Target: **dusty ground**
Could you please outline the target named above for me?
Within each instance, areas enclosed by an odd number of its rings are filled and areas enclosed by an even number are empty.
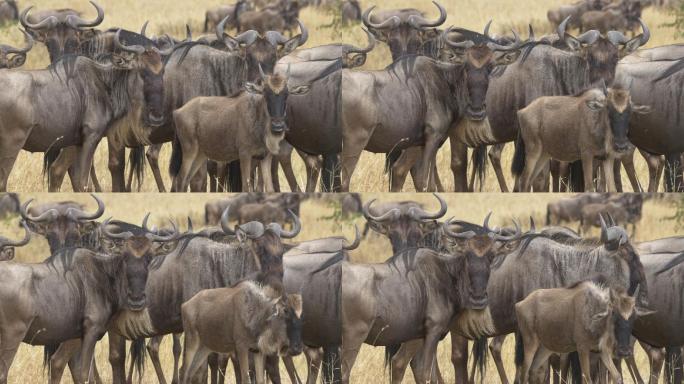
[[[450,207],[446,216],[481,223],[488,210],[493,210],[492,225],[507,225],[515,218],[526,224],[530,214],[538,224],[543,223],[546,203],[560,198],[549,194],[531,196],[482,194],[474,195],[453,195],[444,195]],[[107,208],[105,216],[137,223],[141,221],[147,210],[153,212],[153,220],[160,225],[170,216],[182,223],[188,214],[194,221],[196,230],[201,226],[205,202],[216,197],[208,195],[191,195],[182,197],[150,194],[141,194],[132,199],[128,196],[102,195]],[[309,200],[303,203],[301,214],[303,229],[297,240],[303,240],[343,234],[349,238],[353,237],[353,223],[358,224],[362,228],[364,220],[361,216],[347,221],[336,219],[338,211],[334,203],[318,200]],[[643,218],[638,226],[635,241],[643,241],[680,234],[673,221],[666,219],[674,213],[673,198],[650,200],[645,203]],[[46,381],[42,368],[42,348],[23,345],[10,371],[10,383],[34,383]],[[362,383],[386,381],[390,378],[383,365],[384,349],[365,346],[359,356],[353,372],[353,383]],[[354,262],[383,262],[390,254],[391,248],[387,240],[371,233],[351,255]],[[28,246],[17,250],[17,262],[39,262],[48,256],[47,242],[36,237]],[[435,210],[439,207],[435,199],[429,195],[398,194],[393,196],[373,194],[364,194],[363,200],[377,197],[383,201],[413,199],[424,203],[427,210]],[[71,195],[23,194],[22,201],[31,197],[37,197],[38,201],[58,201],[70,199],[85,203],[90,209],[94,209],[93,201],[86,195]],[[449,383],[453,381],[453,369],[450,363],[449,340],[439,344],[439,363]],[[106,379],[111,375],[108,363],[106,340],[97,345],[97,364]],[[167,377],[171,374],[172,358],[169,337],[163,342],[161,357]],[[20,236],[16,217],[0,222],[0,233],[6,236],[13,235]],[[514,374],[512,338],[508,338],[504,352],[506,367],[509,375]],[[642,351],[638,349],[637,356],[642,375],[648,375],[648,363]],[[156,383],[153,368],[149,364],[142,381],[146,383]],[[498,383],[491,361],[485,383]],[[300,356],[297,361],[300,374],[305,375],[305,364]],[[413,382],[411,374],[404,380],[408,383]],[[65,382],[70,382],[70,378],[65,378]]]
[[[204,11],[207,7],[223,3],[218,0],[205,0],[178,2],[170,2],[159,0],[140,1],[128,0],[101,0],[100,4],[106,9],[106,16],[102,28],[116,26],[138,31],[145,20],[150,20],[149,32],[156,33],[163,31],[173,33],[177,36],[184,36],[183,24],[189,23],[198,35],[204,19]],[[521,1],[501,0],[484,1],[472,0],[442,0],[450,16],[445,25],[457,25],[481,32],[488,20],[494,19],[493,31],[504,31],[514,27],[522,32],[530,21],[535,26],[538,35],[546,32],[546,12],[550,7],[569,2],[564,0],[525,0]],[[306,46],[311,47],[335,41],[349,42],[365,46],[366,38],[359,25],[342,28],[327,27],[333,22],[333,14],[309,8],[301,12],[301,19],[311,31],[311,37]],[[42,154],[31,154],[22,152],[10,177],[9,191],[46,191],[47,187],[41,176]],[[352,180],[352,189],[358,191],[387,191],[389,187],[388,179],[384,172],[384,155],[364,153]],[[651,47],[675,42],[674,29],[662,26],[675,18],[664,10],[648,9],[644,13],[644,19],[652,30]],[[361,0],[364,8],[374,4],[381,8],[415,7],[425,11],[431,16],[437,16],[436,10],[429,0]],[[60,0],[37,0],[28,2],[20,0],[20,9],[32,3],[38,8],[72,7],[84,11],[86,17],[90,17],[94,10],[86,1]],[[95,165],[101,182],[105,190],[109,190],[111,183],[108,172],[106,143],[102,142],[96,154]],[[439,172],[446,187],[453,188],[453,178],[450,168],[450,150],[447,142],[440,151],[437,158]],[[382,69],[391,62],[387,47],[381,44],[370,56],[364,69]],[[48,63],[46,50],[38,44],[29,55],[26,68],[44,68]],[[21,45],[22,35],[15,26],[0,28],[0,42]],[[167,174],[170,145],[165,145],[161,155],[161,167],[168,188],[170,183]],[[512,145],[507,145],[503,155],[503,168],[508,176],[513,153]],[[647,167],[638,154],[637,169],[642,186],[647,184]],[[492,171],[487,174],[484,190],[494,192],[500,190]],[[302,162],[295,156],[296,172],[300,185],[305,185],[305,174]],[[148,192],[156,191],[156,185],[149,171],[141,191]],[[62,188],[66,191],[72,190],[68,179]],[[414,190],[410,180],[404,188],[408,191]],[[510,174],[507,184],[511,185]],[[283,179],[280,185],[287,185]]]

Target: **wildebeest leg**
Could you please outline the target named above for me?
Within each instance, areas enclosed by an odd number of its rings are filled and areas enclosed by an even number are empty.
[[[525,329],[521,329],[524,347],[524,354],[523,363],[519,371],[520,383],[528,383],[529,374],[534,361],[535,356],[540,346],[539,341],[536,335],[533,331]]]
[[[75,186],[75,192],[87,192],[90,168],[92,167],[93,163],[94,154],[98,144],[101,139],[101,135],[95,130],[93,132],[89,132],[84,135],[82,147],[79,153],[79,157],[76,163],[75,172],[76,177]]]
[[[548,365],[549,359],[553,353],[549,350],[540,345],[540,347],[535,355],[529,370],[528,374],[531,382],[538,383],[546,383],[548,378]]]
[[[533,188],[534,192],[549,192],[549,187],[550,161],[547,160],[543,162],[543,166],[539,172],[537,176],[536,175],[534,179]]]
[[[419,166],[419,171],[416,178],[414,175],[414,184],[416,184],[416,192],[427,192],[429,187],[431,186],[430,182],[435,177],[430,175],[435,171],[436,159],[436,155],[444,140],[440,137],[433,137],[437,135],[428,135],[424,144],[422,158],[418,164]],[[426,125],[426,129],[428,132],[435,129]]]
[[[454,179],[454,192],[468,192],[467,179],[467,166],[468,162],[467,155],[467,147],[464,143],[460,142],[456,134],[456,129],[451,129],[449,135],[451,151],[451,161],[450,165]]]
[[[223,384],[225,381],[225,377],[228,361],[229,359],[227,355],[218,353],[211,353],[208,359],[208,363],[210,372],[210,380],[211,384]]]
[[[296,370],[292,356],[283,356],[282,359],[289,377],[291,383],[296,384],[301,384],[302,382]]]
[[[323,356],[323,348],[313,348],[304,346],[304,351],[307,362],[307,384],[316,384],[318,376],[322,362]]]
[[[123,146],[117,147],[114,140],[108,140],[108,168],[111,176],[112,186],[112,192],[126,192],[125,179],[125,149]]]
[[[173,371],[172,384],[179,384],[180,380],[179,367],[180,369],[180,359],[182,351],[180,338],[182,333],[174,333],[172,336],[173,343],[172,346],[172,351],[174,360]]]
[[[489,158],[496,175],[501,191],[505,193],[509,192],[506,181],[503,171],[501,163],[501,158],[502,152],[505,146],[505,142],[501,144],[497,144],[492,146],[488,153]]]
[[[247,154],[240,157],[240,163],[242,186],[242,192],[253,192],[254,190],[253,180],[251,176],[252,174],[252,166],[251,159],[252,161],[251,155]]]
[[[72,356],[76,354],[80,348],[81,344],[81,339],[74,339],[61,343],[55,352],[50,358],[49,363],[50,383],[55,384],[60,384],[64,371]],[[75,372],[72,369],[72,376]]]
[[[525,166],[518,181],[518,185],[516,189],[519,192],[530,192],[533,181],[546,165],[547,159],[542,155],[541,144],[538,145],[528,145],[525,154]]]
[[[422,147],[413,147],[404,149],[392,166],[390,173],[391,178],[390,183],[390,192],[400,192],[402,189],[409,171],[412,171],[412,168],[420,157],[422,152]],[[414,180],[414,186],[415,184],[415,178]]]
[[[109,348],[109,360],[112,370],[112,382],[115,384],[121,384],[125,383],[126,376],[125,367],[126,345],[125,338],[112,332],[108,332]]]
[[[612,357],[612,351],[609,351],[609,349],[604,349],[600,354],[601,361],[602,361],[604,366],[607,368],[614,383],[623,383],[622,377],[620,373],[614,363]],[[612,168],[608,169],[612,171]],[[609,170],[608,173],[612,173]]]
[[[279,365],[279,359],[277,355],[273,355],[271,356],[266,356],[264,357],[266,376],[270,380],[272,384],[281,384],[281,379]]]
[[[285,155],[281,153],[277,158],[276,169],[275,173],[272,169],[272,173],[274,178],[274,189],[275,187],[275,182],[279,180],[277,170],[277,163],[279,163],[282,169],[287,181],[291,191],[294,192],[302,192],[297,182],[292,165],[292,151],[293,147],[288,144],[290,151]],[[280,143],[287,143],[284,140]],[[319,156],[314,156],[317,158]]]
[[[489,345],[489,348],[502,384],[508,384],[508,381],[501,354],[503,344],[506,338],[506,335],[502,335],[493,338]]]
[[[367,135],[365,138],[354,138],[353,143],[345,144],[345,145],[341,154],[341,175],[342,181],[341,188],[341,192],[349,192],[350,184],[352,176],[360,157],[362,151],[368,141]]]
[[[82,340],[80,355],[81,367],[80,378],[79,383],[84,383],[88,382],[88,378],[90,377],[92,365],[94,364],[94,350],[97,342],[106,331],[103,324],[106,324],[106,319],[98,319],[97,318],[90,320],[91,325],[86,327]]]
[[[423,339],[417,339],[402,344],[397,352],[392,356],[390,364],[391,376],[391,383],[401,384],[407,368],[412,359],[423,345]]]
[[[162,368],[159,356],[159,349],[163,336],[155,336],[150,339],[146,347],[156,373],[158,380],[160,384],[166,384],[167,382],[164,376],[163,368]]]
[[[430,383],[432,377],[434,366],[436,363],[436,358],[437,346],[442,333],[435,329],[429,329],[426,334],[423,345],[416,358],[419,359],[415,366],[423,368],[415,370],[414,375],[416,379],[416,383],[422,384],[423,383]]]
[[[578,350],[578,353],[581,371],[582,382],[592,383],[591,367],[591,363],[590,359],[591,355],[591,350]]]
[[[625,362],[627,366],[629,373],[635,383],[639,384],[644,384],[644,382],[643,378],[642,378],[635,360],[635,359],[633,355],[626,358],[625,357]]]
[[[590,154],[583,154],[582,161],[582,166],[584,175],[584,182],[585,192],[595,191],[593,180],[594,171],[593,160],[593,156]]]
[[[19,153],[25,143],[27,136],[23,135],[24,137],[13,138],[3,137],[0,141],[0,192],[7,192],[7,187],[8,179],[14,164]]]
[[[208,161],[204,160],[199,166],[190,183],[190,192],[207,192],[207,165]]]
[[[30,322],[17,321],[15,319],[12,324],[4,323],[0,329],[0,384],[7,384],[8,378],[8,371],[11,366],[17,351],[30,326]]]
[[[207,163],[207,171],[209,179],[209,192],[214,193],[218,191],[217,181],[218,179],[218,163],[214,161],[209,160]]]
[[[146,157],[152,172],[159,191],[163,193],[166,192],[164,183],[159,166],[159,161],[158,161],[161,149],[164,144],[154,144],[149,146],[146,152]]]
[[[608,155],[607,157],[603,162],[603,172],[605,180],[606,188],[606,192],[616,192],[616,186],[614,176],[614,159]]]
[[[468,339],[454,332],[450,332],[451,338],[451,361],[454,368],[455,376],[455,384],[464,384],[468,383],[467,371],[468,359]]]
[[[265,384],[265,356],[260,353],[254,353],[253,356],[254,364],[255,368],[256,384]]]
[[[634,164],[633,153],[631,156],[623,157],[622,164],[629,179],[633,191],[639,193],[644,191],[640,184],[637,175]],[[616,184],[619,176],[619,171],[616,175]],[[650,171],[650,165],[649,167],[649,173]]]
[[[665,351],[663,348],[659,348],[653,347],[644,343],[640,342],[641,346],[647,354],[649,359],[650,370],[649,379],[649,384],[657,384],[662,370],[665,359]]]
[[[658,188],[663,172],[665,164],[665,161],[663,156],[651,154],[640,149],[639,151],[646,161],[648,165],[649,175],[649,182],[648,189],[649,193],[653,193],[657,192]]]
[[[236,350],[237,358],[240,368],[240,373],[236,372],[236,377],[239,377],[239,382],[243,384],[247,383],[251,383],[250,375],[249,371],[250,363],[249,358],[250,352],[246,346],[237,346]],[[185,358],[184,363],[185,365]]]
[[[319,177],[322,166],[322,157],[320,156],[310,155],[299,150],[296,150],[298,154],[304,162],[307,176],[306,191],[307,193],[311,193],[315,192],[316,186],[318,182]],[[283,170],[285,171],[287,178],[287,171]]]
[[[73,146],[71,147],[63,148],[58,155],[56,160],[52,163],[47,171],[48,173],[48,188],[49,192],[59,192],[63,183],[66,173],[75,161],[78,155],[77,151],[79,147]]]
[[[266,155],[264,159],[260,161],[261,175],[262,182],[264,183],[265,192],[269,193],[274,192],[274,188],[272,176],[271,171],[271,166],[273,158],[271,155]]]
[[[342,362],[341,366],[342,370],[342,383],[346,384],[350,383],[350,378],[352,369],[366,335],[368,332],[366,328],[361,332],[355,332],[355,334],[351,334],[345,330],[342,334],[348,336],[343,338],[342,351]]]
[[[552,185],[551,191],[555,193],[559,192],[560,190],[561,165],[560,161],[555,160],[551,159],[550,162],[550,171],[551,175]]]

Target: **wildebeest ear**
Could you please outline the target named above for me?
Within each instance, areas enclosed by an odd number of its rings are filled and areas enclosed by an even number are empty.
[[[27,226],[29,227],[30,231],[44,236],[47,232],[47,229],[43,224],[34,222],[29,220],[28,222],[27,220]]]
[[[385,226],[384,225],[373,220],[369,220],[371,221],[368,221],[368,225],[372,230],[381,234],[387,234],[387,230]]]
[[[634,310],[637,317],[642,317],[651,315],[656,313],[656,311],[636,306]]]
[[[280,50],[279,55],[280,58],[286,56],[292,52],[299,46],[300,42],[300,35],[298,35],[285,42]]]
[[[297,85],[299,86],[294,86],[289,88],[289,93],[292,95],[302,95],[308,93],[310,90],[310,86],[306,85]]]
[[[301,317],[302,309],[303,305],[302,300],[302,296],[299,294],[288,294],[287,296],[288,304],[294,311],[295,312],[297,317]]]
[[[592,315],[592,320],[595,321],[599,321],[606,318],[610,313],[611,312],[607,310],[603,312],[602,312]]]
[[[631,104],[631,109],[634,113],[639,114],[650,114],[652,111],[652,107],[647,105],[641,105]]]
[[[16,68],[20,67],[24,64],[26,60],[26,56],[24,54],[20,54],[14,56],[10,59],[8,64],[8,68]]]
[[[262,94],[263,92],[263,87],[260,85],[256,83],[251,82],[247,82],[246,84],[245,82],[245,90],[250,93],[255,94]]]
[[[592,99],[586,101],[587,106],[592,110],[597,111],[601,110],[601,109],[605,108],[605,103],[597,100]]]
[[[459,65],[463,64],[465,61],[465,57],[463,53],[459,53],[449,49],[443,49],[440,53],[440,61],[443,61],[454,64]]]
[[[373,35],[376,40],[387,43],[388,39],[388,35],[383,32],[382,30],[378,30],[374,28],[368,28],[368,31]]]
[[[133,61],[121,55],[115,54],[113,54],[111,60],[113,65],[118,68],[123,69],[132,69],[133,67]]]
[[[168,242],[164,242],[159,245],[154,252],[154,256],[160,256],[168,254],[174,251],[177,247],[179,243],[179,241],[170,241]]]
[[[564,40],[566,44],[572,51],[576,51],[580,49],[581,49],[582,45],[580,41],[574,37],[566,33],[564,39]]]
[[[640,36],[637,36],[624,44],[624,48],[621,50],[620,55],[622,57],[626,56],[636,51],[641,45],[642,44]]]
[[[516,51],[507,52],[498,57],[495,62],[495,65],[499,66],[502,65],[508,65],[513,63],[517,60],[520,55],[521,51],[520,50],[516,50]]]

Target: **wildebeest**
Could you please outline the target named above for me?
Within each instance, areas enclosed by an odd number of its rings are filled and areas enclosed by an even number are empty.
[[[600,216],[607,214],[611,216],[617,224],[627,227],[628,223],[632,225],[632,237],[636,230],[636,223],[641,220],[642,212],[643,196],[640,194],[626,194],[619,197],[621,199],[613,198],[603,203],[597,203],[584,205],[581,210],[580,227],[585,234],[592,227],[601,227]]]
[[[106,332],[110,320],[116,311],[125,308],[133,313],[138,313],[146,307],[145,288],[149,271],[159,266],[162,256],[175,248],[182,236],[176,231],[165,237],[150,232],[132,233],[109,233],[106,220],[100,227],[104,236],[117,246],[111,248],[109,252],[96,252],[85,249],[71,248],[58,252],[40,264],[0,263],[0,294],[2,298],[0,306],[3,322],[0,327],[2,336],[2,359],[4,363],[0,371],[0,382],[7,383],[9,370],[17,350],[22,341],[34,345],[55,345],[71,339],[83,339],[79,355],[85,363],[76,375],[77,380],[84,383],[88,378],[95,344]]]
[[[15,70],[0,72],[0,85],[17,90],[2,103],[8,111],[1,114],[0,125],[4,130],[3,136],[9,138],[0,142],[0,191],[6,191],[8,177],[20,150],[45,152],[51,149],[78,145],[82,147],[76,165],[76,177],[72,181],[76,191],[83,191],[86,187],[95,149],[110,125],[126,115],[131,108],[144,108],[143,117],[152,124],[158,124],[162,117],[163,84],[164,66],[162,59],[171,50],[161,51],[155,47],[145,47],[138,45],[124,46],[119,39],[120,30],[115,37],[115,43],[124,53],[113,57],[111,64],[100,64],[84,57],[64,58],[71,63],[72,71],[61,65],[54,66],[50,69],[30,71]],[[132,105],[130,94],[143,93],[144,105]],[[53,95],[62,95],[57,104]]]
[[[569,221],[571,223],[579,221],[581,217],[581,209],[583,205],[603,202],[608,199],[608,195],[601,193],[583,193],[572,197],[563,198],[557,201],[548,203],[546,217],[546,225],[559,225]]]
[[[22,33],[25,35],[25,39],[26,43],[24,48],[17,48],[2,44],[0,44],[0,69],[6,68],[8,69],[17,68],[21,66],[25,63],[27,53],[32,49],[33,45],[33,38],[22,29]]]
[[[287,102],[290,93],[294,95],[307,92],[309,88],[303,85],[290,89],[288,85],[288,75],[283,76],[279,74],[267,75],[261,72],[262,84],[245,83],[245,92],[232,98],[220,97],[201,97],[193,99],[187,104],[173,113],[176,129],[176,134],[181,145],[182,161],[177,178],[176,191],[186,191],[191,180],[208,159],[223,162],[240,161],[243,188],[247,191],[253,191],[255,187],[252,181],[252,159],[258,159],[262,178],[266,192],[274,192],[271,171],[272,156],[279,153],[281,143],[287,130],[286,118]],[[180,160],[180,155],[175,158]]]
[[[492,269],[487,291],[494,330],[488,337],[503,336],[516,331],[517,327],[514,311],[514,304],[520,301],[536,289],[562,287],[600,273],[606,276],[610,287],[615,289],[622,288],[637,298],[637,305],[647,307],[648,286],[638,252],[631,244],[627,233],[623,228],[602,222],[601,236],[598,241],[568,239],[561,241],[538,235],[530,235],[530,242],[521,252],[515,251],[505,257],[501,263]],[[505,377],[500,348],[493,348],[492,355],[503,381]],[[453,361],[456,368],[467,369],[467,354]]]
[[[586,31],[589,30],[597,30],[603,33],[605,33],[610,30],[623,31],[628,28],[628,18],[620,10],[612,9],[605,10],[596,10],[587,12],[582,15],[580,20],[581,26],[580,30]]]
[[[165,261],[159,268],[151,272],[147,283],[146,296],[149,304],[144,312],[138,315],[125,311],[119,312],[111,322],[110,333],[110,358],[115,382],[125,382],[125,339],[134,340],[141,338],[158,337],[173,333],[183,333],[181,317],[181,305],[200,291],[206,289],[232,286],[242,280],[250,279],[262,282],[269,279],[282,279],[282,258],[286,248],[281,239],[295,238],[301,229],[301,224],[298,218],[293,218],[294,224],[292,230],[286,231],[277,223],[266,224],[255,222],[247,223],[231,228],[228,220],[230,208],[227,208],[221,219],[221,232],[215,234],[211,231],[197,233],[184,249],[172,253],[166,256]]]
[[[571,22],[568,26],[571,28],[575,28],[580,26],[580,19],[583,14],[591,10],[599,10],[603,8],[604,2],[603,0],[581,0],[572,4],[562,5],[555,9],[550,9],[547,13],[547,18],[554,28],[561,24],[566,18],[571,17]]]
[[[475,148],[485,145],[501,144],[517,139],[519,130],[517,112],[541,96],[574,95],[589,88],[600,86],[602,80],[607,86],[612,86],[618,61],[636,50],[650,40],[650,29],[642,22],[643,33],[628,40],[621,32],[611,31],[604,36],[597,31],[588,31],[576,37],[565,31],[570,19],[566,19],[557,29],[558,41],[566,43],[567,51],[543,44],[535,46],[524,61],[519,61],[510,66],[498,77],[493,79],[488,90],[486,99],[489,127],[478,126],[475,132],[455,132],[450,136],[451,147],[459,149],[452,152],[452,169],[456,183],[456,191],[463,191],[467,189],[466,162],[463,144]],[[490,153],[491,162],[501,186],[502,191],[508,191],[500,161],[503,146],[495,146]],[[633,96],[635,103],[644,103],[644,99],[638,99]],[[630,141],[639,146],[633,139],[630,131]],[[631,88],[637,89],[635,82]],[[475,167],[483,166],[476,162]],[[536,81],[529,81],[532,77]]]
[[[237,28],[238,32],[248,30],[255,30],[262,34],[268,31],[278,31],[283,33],[287,30],[292,30],[296,25],[296,21],[299,17],[299,2],[296,0],[281,0],[276,4],[257,10],[249,10],[241,13],[237,21]]]
[[[99,197],[92,195],[98,206],[95,212],[89,213],[84,211],[83,206],[77,203],[68,201],[56,203],[47,203],[29,208],[33,200],[26,201],[20,208],[20,212],[23,219],[32,231],[43,236],[47,239],[50,250],[53,254],[65,248],[76,247],[88,248],[92,245],[89,240],[89,233],[93,231],[97,225],[94,221],[102,216],[106,207]]]
[[[335,62],[341,59],[343,68],[353,68],[363,66],[366,60],[368,53],[372,51],[375,46],[375,39],[371,33],[365,30],[368,38],[368,44],[365,48],[360,48],[350,44],[338,43],[328,44],[306,49],[299,49],[284,57],[278,61],[278,65],[282,67],[290,66],[293,64],[300,63],[326,61]]]
[[[221,216],[228,206],[232,207],[231,212],[231,217],[228,219],[232,221],[237,220],[237,212],[242,205],[262,201],[265,197],[260,193],[241,193],[236,196],[228,198],[209,201],[205,205],[205,225],[218,225],[220,221]]]
[[[446,20],[447,16],[446,9],[434,0],[433,2],[440,12],[438,19],[432,21],[425,19],[424,14],[416,9],[396,9],[373,13],[375,6],[370,7],[363,13],[362,18],[364,24],[377,40],[384,42],[389,46],[393,62],[406,55],[414,55],[423,52],[426,42],[439,37],[439,32],[433,28],[441,26]]]
[[[342,3],[341,10],[341,18],[343,24],[348,24],[352,22],[362,21],[362,12],[361,7],[358,0],[347,0]]]
[[[444,231],[447,236],[468,239],[467,251],[462,254],[443,254],[427,248],[415,248],[402,251],[381,264],[360,264],[342,263],[342,360],[343,382],[349,382],[350,374],[361,345],[365,343],[376,346],[393,346],[415,339],[424,339],[417,356],[422,365],[414,374],[418,383],[430,382],[437,344],[458,314],[468,308],[483,310],[487,305],[487,283],[489,276],[490,264],[494,257],[491,240],[509,241],[521,237],[520,229],[510,236],[504,236],[490,231],[457,233],[451,232],[446,222]],[[407,303],[407,297],[413,298]]]
[[[440,62],[424,56],[408,56],[400,59],[381,71],[355,71],[343,70],[342,89],[342,129],[343,133],[342,172],[342,190],[348,191],[351,177],[362,151],[366,150],[375,153],[392,153],[414,147],[422,147],[422,155],[401,159],[393,166],[402,177],[392,177],[392,191],[399,190],[407,173],[420,157],[418,169],[414,175],[414,183],[417,191],[425,191],[432,176],[436,154],[454,124],[465,118],[480,120],[486,116],[485,99],[491,71],[497,66],[509,65],[517,59],[520,51],[529,41],[524,42],[517,38],[511,44],[501,45],[488,36],[489,24],[483,34],[461,29],[450,29],[444,32],[445,43],[453,49],[451,63]],[[457,42],[448,39],[452,31],[458,32],[465,38]]]
[[[204,362],[211,352],[226,353],[236,353],[241,372],[235,374],[241,382],[249,381],[249,356],[253,355],[256,374],[256,383],[264,384],[265,356],[290,354],[296,355],[302,352],[301,331],[301,321],[302,303],[301,296],[296,294],[284,295],[278,290],[268,286],[263,287],[247,280],[232,288],[219,288],[202,290],[181,306],[185,341],[183,369],[184,375],[182,383],[190,383],[190,379],[203,367]]]
[[[42,42],[47,46],[51,63],[58,61],[62,56],[76,54],[83,38],[82,35],[87,29],[95,27],[102,23],[104,19],[104,10],[94,1],[90,0],[90,2],[96,10],[97,14],[96,18],[90,21],[81,18],[80,13],[71,9],[45,10],[32,13],[29,17],[29,12],[34,7],[29,7],[22,11],[20,18],[22,26],[38,41]]]
[[[220,22],[226,18],[228,18],[227,28],[232,29],[237,27],[237,21],[242,13],[253,9],[253,4],[248,0],[238,0],[235,4],[229,5],[220,5],[207,10],[205,14],[204,29],[203,28],[204,33],[208,33],[211,30],[215,29]]]
[[[4,24],[8,22],[18,20],[19,16],[18,6],[15,0],[3,0],[0,4],[0,25]]]
[[[20,207],[20,201],[18,195],[15,193],[0,193],[0,219],[5,218],[11,215],[18,214]]]
[[[31,237],[30,232],[26,223],[22,221],[22,225],[24,229],[25,233],[24,237],[20,240],[12,240],[8,238],[4,237],[0,235],[0,261],[5,261],[12,260],[15,255],[15,247],[21,247],[27,244]]]
[[[615,159],[630,149],[628,134],[630,115],[650,113],[650,107],[633,104],[629,89],[612,87],[607,89],[590,89],[576,96],[550,96],[540,97],[518,112],[520,131],[513,163],[513,174],[520,177],[518,191],[526,192],[530,190],[532,181],[541,173],[551,159],[567,162],[582,160],[585,192],[594,189],[594,158],[601,158],[607,191],[612,193],[616,190],[613,170]]]
[[[246,223],[251,221],[268,222],[274,222],[284,224],[290,217],[289,213],[290,211],[298,215],[300,207],[300,196],[295,193],[286,193],[268,197],[262,201],[251,203],[247,203],[240,206],[235,206],[235,220],[239,223]]]
[[[684,252],[684,237],[680,236],[674,236],[638,243],[636,246],[641,254],[646,254],[669,253],[678,254]]]
[[[531,374],[537,371],[552,354],[578,351],[581,368],[582,381],[591,383],[590,362],[590,352],[598,352],[601,360],[616,383],[622,382],[622,378],[613,361],[614,354],[619,358],[624,358],[633,354],[630,339],[633,324],[637,317],[650,315],[653,311],[645,311],[635,305],[635,298],[626,294],[625,290],[613,290],[608,285],[607,279],[601,275],[590,279],[577,282],[565,288],[552,288],[535,290],[523,300],[515,304],[516,317],[524,349],[524,360],[520,375],[520,383],[526,383],[532,380]]]

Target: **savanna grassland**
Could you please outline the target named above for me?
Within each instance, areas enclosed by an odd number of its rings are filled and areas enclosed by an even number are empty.
[[[190,24],[197,37],[200,33],[206,8],[223,3],[219,0],[177,1],[171,2],[159,0],[138,1],[130,0],[101,0],[106,16],[101,28],[117,27],[138,30],[146,20],[150,20],[149,33],[169,32],[179,38],[184,36],[184,24]],[[532,23],[538,36],[549,31],[546,21],[546,11],[551,7],[568,2],[564,0],[525,0],[521,1],[501,0],[482,1],[476,0],[442,0],[443,4],[450,14],[445,25],[455,25],[481,31],[488,20],[494,19],[493,31],[502,32],[514,28],[522,32],[528,23]],[[301,13],[301,19],[310,30],[310,38],[305,48],[340,41],[366,46],[366,36],[358,24],[341,28],[334,13],[323,9],[306,8]],[[32,192],[48,190],[42,174],[42,153],[32,154],[22,151],[10,177],[8,190]],[[389,186],[388,178],[384,171],[384,155],[364,152],[352,180],[352,190],[374,192],[388,191]],[[662,9],[647,8],[642,17],[652,30],[652,37],[647,47],[651,47],[676,42],[674,29],[663,25],[674,21],[674,16]],[[362,8],[374,5],[383,8],[415,7],[425,11],[428,16],[436,16],[436,10],[429,0],[361,0]],[[41,0],[25,1],[19,0],[20,9],[32,4],[39,9],[69,7],[83,11],[86,18],[95,12],[87,1],[59,0]],[[104,190],[110,190],[111,183],[107,165],[106,138],[98,148],[95,159],[96,170]],[[453,176],[450,170],[450,151],[448,141],[437,155],[438,169],[447,190],[453,188]],[[389,50],[381,43],[370,55],[363,70],[381,69],[390,63]],[[26,68],[45,68],[48,63],[47,51],[38,43],[28,57]],[[22,35],[15,26],[0,27],[0,42],[22,45]],[[171,146],[167,144],[162,150],[160,163],[167,187],[171,184],[167,172]],[[509,172],[513,151],[512,145],[507,145],[503,154],[503,165],[510,187],[512,179]],[[641,156],[637,155],[637,169],[642,186],[647,184],[647,167]],[[485,180],[483,191],[496,192],[499,188],[491,168]],[[303,187],[306,178],[303,164],[295,154],[295,170],[299,184]],[[147,192],[156,191],[156,185],[149,171],[140,191]],[[72,190],[68,178],[63,185],[64,191]],[[405,186],[406,191],[414,190],[410,179]],[[629,185],[623,172],[624,185]],[[280,185],[287,185],[284,179]]]
[[[489,210],[493,210],[492,225],[500,226],[510,224],[513,218],[522,221],[526,230],[530,215],[539,224],[543,223],[546,211],[546,204],[559,198],[550,194],[528,195],[496,195],[492,194],[460,195],[444,195],[450,208],[445,217],[454,217],[480,224]],[[110,194],[101,196],[107,207],[104,216],[137,223],[141,221],[147,211],[151,211],[154,225],[164,225],[170,217],[184,224],[186,215],[191,217],[197,230],[203,221],[204,203],[216,196],[201,194],[180,197],[176,196],[152,194],[137,194],[134,199]],[[302,233],[294,240],[299,241],[343,234],[350,240],[353,236],[353,224],[363,227],[365,220],[360,216],[345,220],[339,219],[339,207],[331,201],[310,199],[301,204]],[[646,200],[643,212],[643,218],[637,227],[636,236],[632,241],[643,241],[675,235],[681,233],[675,222],[669,219],[675,211],[673,197]],[[10,383],[37,383],[46,381],[42,366],[42,348],[22,345],[10,372]],[[352,377],[353,383],[385,382],[389,381],[389,374],[384,367],[384,349],[364,346],[357,360]],[[371,232],[361,243],[358,249],[351,251],[351,257],[354,262],[381,262],[390,256],[391,248],[388,240]],[[36,236],[28,246],[17,249],[17,262],[39,262],[48,256],[47,242]],[[432,195],[398,194],[394,195],[364,194],[363,200],[378,198],[383,201],[412,199],[423,203],[427,211],[438,210],[438,204]],[[83,203],[92,210],[95,204],[88,195],[58,194],[21,194],[22,201],[35,196],[40,202],[70,200]],[[439,363],[447,382],[453,382],[453,369],[451,363],[448,337],[439,347]],[[98,368],[105,381],[112,377],[107,358],[107,343],[106,338],[98,344],[96,358]],[[161,356],[163,366],[168,379],[172,370],[171,337],[163,341]],[[17,227],[18,218],[10,218],[0,222],[0,232],[5,236],[18,237],[22,233]],[[505,344],[504,355],[507,372],[512,375],[514,371],[512,336]],[[642,375],[648,375],[648,364],[645,354],[637,347],[637,359]],[[141,382],[148,383],[157,383],[153,368],[148,364]],[[494,367],[490,360],[485,383],[499,383]],[[306,375],[305,362],[303,357],[296,357],[299,375]],[[409,373],[404,380],[407,384],[414,381]],[[64,379],[66,383],[72,382],[67,373]],[[228,375],[232,379],[230,368]]]

